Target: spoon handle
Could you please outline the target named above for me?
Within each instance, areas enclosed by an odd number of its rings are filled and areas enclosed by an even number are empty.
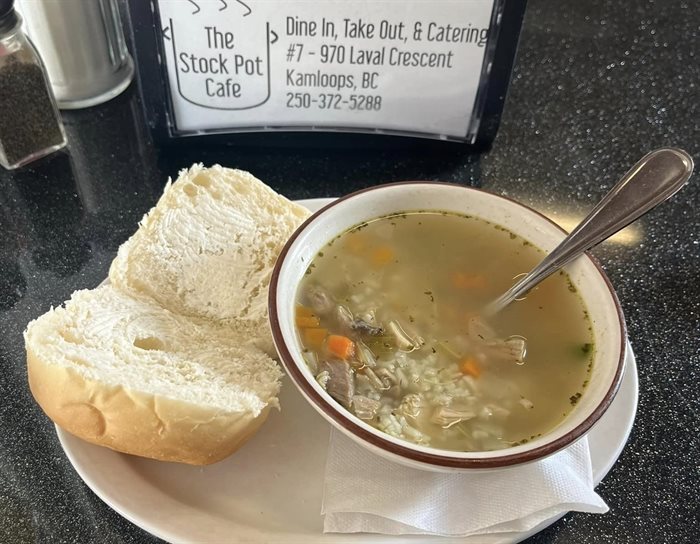
[[[493,314],[499,311],[557,270],[568,263],[580,254],[606,239],[676,193],[688,180],[693,170],[693,160],[687,152],[675,148],[660,148],[649,153],[633,166],[612,189],[593,209],[585,219],[536,267],[490,305],[486,312]]]

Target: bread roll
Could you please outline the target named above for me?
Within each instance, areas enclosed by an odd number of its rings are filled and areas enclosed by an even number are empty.
[[[215,166],[208,169],[196,164],[167,186],[157,205],[144,217],[137,232],[121,248],[110,270],[111,284],[75,293],[64,307],[53,309],[29,324],[25,333],[30,391],[47,415],[65,430],[85,440],[123,452],[161,460],[201,465],[219,461],[234,452],[261,426],[272,407],[277,407],[281,373],[274,360],[267,316],[267,294],[271,271],[279,250],[296,227],[309,215],[308,211],[282,197],[248,173]]]
[[[276,406],[281,372],[273,360],[249,342],[231,335],[228,329],[208,320],[196,319],[172,313],[145,299],[125,294],[109,284],[96,289],[76,292],[64,307],[54,309],[29,324],[25,334],[30,388],[36,400],[51,419],[69,432],[85,440],[124,452],[158,459],[195,464],[209,464],[230,455],[257,429],[267,416],[270,406]]]

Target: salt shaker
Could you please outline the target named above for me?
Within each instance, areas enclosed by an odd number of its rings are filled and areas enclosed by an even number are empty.
[[[21,19],[14,9],[14,0],[0,0],[0,164],[8,169],[14,169],[51,153],[65,146],[66,141],[63,127],[41,58],[21,28]]]
[[[24,20],[24,28],[43,59],[59,109],[76,109],[89,107],[108,101],[122,92],[129,86],[134,74],[134,63],[128,51],[121,23],[117,0],[17,0],[17,8]]]

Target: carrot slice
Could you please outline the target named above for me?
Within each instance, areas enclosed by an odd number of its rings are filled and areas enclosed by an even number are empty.
[[[395,259],[395,254],[394,250],[390,247],[386,246],[381,246],[376,248],[372,251],[371,256],[372,262],[376,265],[380,266],[384,266],[388,264]]]
[[[345,240],[345,246],[353,253],[358,253],[362,252],[365,248],[367,244],[366,235],[363,233],[361,234],[357,232],[352,232],[348,234]]]
[[[297,327],[302,328],[316,328],[320,326],[320,321],[318,317],[314,316],[310,316],[306,317],[297,315],[295,320]]]
[[[327,345],[328,351],[333,355],[341,359],[346,360],[352,357],[355,352],[355,344],[351,339],[341,335],[328,335]]]
[[[296,314],[295,312],[296,317],[311,317],[315,315],[312,309],[308,307],[301,305],[297,305],[296,308]]]
[[[459,367],[460,371],[464,374],[472,376],[478,379],[482,371],[477,361],[472,357],[468,357],[460,362]]]
[[[468,274],[461,272],[456,272],[452,274],[452,284],[459,289],[482,289],[486,287],[487,283],[486,279],[484,276],[476,274]]]
[[[311,348],[317,350],[321,349],[328,333],[327,329],[321,328],[307,328],[303,329],[303,333],[304,343],[306,347]]]

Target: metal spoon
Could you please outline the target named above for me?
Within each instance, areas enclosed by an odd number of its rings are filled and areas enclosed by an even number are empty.
[[[659,204],[672,196],[685,185],[693,171],[693,159],[687,152],[674,148],[660,148],[649,153],[630,169],[613,188],[595,207],[583,221],[536,267],[516,283],[506,292],[487,306],[484,313],[492,315],[500,311],[550,275],[583,253],[628,225]]]

